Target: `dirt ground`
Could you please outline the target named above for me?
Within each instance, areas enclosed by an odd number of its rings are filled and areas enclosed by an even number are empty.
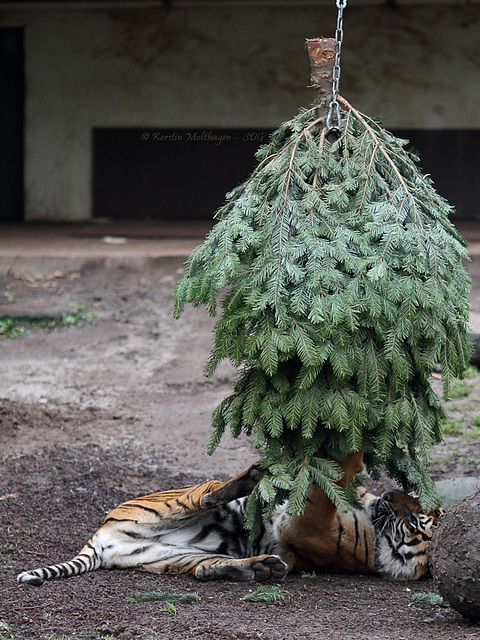
[[[469,623],[452,610],[425,605],[410,606],[413,593],[433,591],[431,579],[415,583],[389,583],[374,577],[336,575],[290,576],[279,585],[285,596],[283,604],[252,603],[241,599],[255,588],[251,584],[201,583],[190,577],[164,577],[125,571],[99,571],[75,578],[46,583],[40,588],[16,585],[17,572],[71,558],[100,524],[105,514],[119,503],[134,496],[217,477],[223,479],[238,473],[257,458],[248,440],[225,438],[214,457],[205,455],[211,410],[231,391],[234,371],[225,363],[211,379],[203,378],[203,367],[210,351],[213,320],[201,309],[188,309],[179,321],[172,318],[172,294],[182,270],[183,258],[124,260],[45,260],[25,264],[0,262],[0,316],[29,317],[20,336],[0,339],[0,464],[0,640],[90,640],[105,639],[132,640],[214,640],[381,639],[441,639],[480,638],[480,626]],[[432,472],[434,479],[480,475],[480,377],[477,373],[459,386],[448,410],[451,416],[446,441],[434,450]],[[158,602],[129,603],[126,598],[155,590],[173,593],[198,593],[198,602],[178,605],[176,613],[163,611]],[[74,317],[70,325],[53,328],[32,327],[38,317],[58,318],[73,309],[83,305],[95,324]],[[480,312],[480,263],[477,258],[469,267],[474,280],[471,298],[472,311]],[[387,479],[370,486],[375,491],[391,484]]]

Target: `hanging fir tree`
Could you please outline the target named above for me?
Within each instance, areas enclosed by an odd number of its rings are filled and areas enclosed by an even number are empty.
[[[279,127],[256,155],[259,163],[249,178],[226,196],[226,202],[217,213],[218,223],[190,258],[176,292],[175,314],[178,318],[187,302],[205,305],[214,316],[220,295],[222,311],[214,330],[214,345],[206,371],[211,374],[224,357],[241,370],[233,391],[212,414],[213,432],[208,451],[213,452],[227,427],[235,438],[243,432],[249,435],[262,457],[263,475],[249,501],[249,525],[253,527],[262,513],[267,516],[278,503],[289,500],[289,513],[300,514],[304,509],[309,480],[313,478],[337,506],[346,506],[349,494],[339,487],[339,462],[352,452],[364,450],[364,462],[372,473],[383,468],[407,490],[416,490],[425,509],[430,510],[437,502],[434,486],[425,470],[432,445],[441,440],[442,405],[430,385],[430,374],[440,362],[446,398],[453,378],[461,377],[469,363],[470,349],[467,333],[469,280],[461,260],[466,257],[465,244],[448,219],[453,210],[416,166],[417,159],[405,150],[406,143],[384,130],[376,121],[360,113],[338,95],[342,119],[335,136],[325,126],[332,64],[327,48],[335,50],[334,40],[308,41],[317,93],[316,103]]]

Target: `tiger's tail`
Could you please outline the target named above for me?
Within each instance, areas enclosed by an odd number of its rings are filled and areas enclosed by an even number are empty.
[[[40,586],[46,580],[51,580],[61,578],[66,578],[78,575],[98,569],[102,566],[101,548],[97,548],[92,540],[89,540],[79,553],[75,557],[68,561],[61,563],[20,573],[17,577],[18,583],[25,583]]]

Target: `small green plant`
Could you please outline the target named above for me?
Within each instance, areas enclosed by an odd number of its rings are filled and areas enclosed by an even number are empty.
[[[479,416],[475,416],[471,421],[472,426],[468,429],[468,425],[465,425],[464,419],[460,420],[447,420],[442,426],[443,435],[456,436],[463,436],[469,439],[476,439],[480,437]]]
[[[473,426],[480,426],[480,413],[479,415],[473,416],[471,421]]]
[[[0,621],[0,640],[15,640],[14,636],[10,634],[11,629],[9,625],[5,621],[1,620]]]
[[[309,579],[313,579],[317,577],[317,573],[315,571],[309,572],[305,572],[305,571],[301,573],[301,578]]]
[[[18,327],[14,320],[11,317],[5,316],[0,319],[0,337],[13,338],[17,337],[23,333],[22,329]]]
[[[175,605],[170,602],[168,602],[163,605],[159,606],[159,610],[163,612],[168,613],[172,615],[174,615],[177,613],[177,609]]]
[[[451,398],[455,398],[468,397],[472,391],[475,385],[473,382],[469,382],[465,380],[454,380],[452,386]]]
[[[432,592],[420,592],[412,596],[410,600],[409,606],[416,605],[425,604],[433,606],[448,608],[451,606],[440,595]]]
[[[467,378],[471,378],[476,377],[479,373],[479,369],[473,365],[468,367],[465,373],[465,377]]]
[[[286,594],[281,591],[279,587],[275,586],[261,586],[253,592],[245,595],[241,600],[252,602],[264,602],[278,604],[283,604]]]
[[[173,605],[197,602],[200,600],[198,593],[186,593],[182,594],[172,593],[168,593],[160,591],[154,591],[143,594],[138,594],[135,596],[126,598],[126,603],[131,604],[141,602],[158,601],[162,601]]]
[[[476,427],[472,427],[466,434],[469,439],[476,439],[480,437],[480,428]]]
[[[69,311],[62,314],[61,319],[62,324],[69,326],[76,325],[80,321],[84,321],[95,325],[98,321],[99,315],[91,311],[87,311],[84,303],[76,302],[71,302],[69,305]]]
[[[463,420],[459,421],[452,420],[448,420],[442,425],[442,430],[445,435],[461,435],[464,430],[464,424]]]
[[[17,317],[7,316],[0,317],[0,337],[11,338],[15,338],[23,334],[29,329],[52,329],[75,326],[83,322],[91,324],[97,324],[100,316],[94,312],[87,310],[85,304],[78,302],[71,302],[68,306],[68,311],[62,313],[58,316],[39,315],[38,317],[33,317],[21,316]]]

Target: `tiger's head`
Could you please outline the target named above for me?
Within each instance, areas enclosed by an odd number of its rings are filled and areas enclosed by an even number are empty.
[[[366,508],[376,532],[375,557],[375,565],[380,574],[384,577],[395,580],[415,580],[428,573],[428,562],[427,553],[434,529],[444,511],[439,509],[427,515],[422,512],[419,500],[403,492],[394,490],[384,493],[381,497],[371,500]]]

